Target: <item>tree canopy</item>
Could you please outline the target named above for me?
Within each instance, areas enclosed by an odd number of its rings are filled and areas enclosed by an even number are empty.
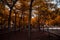
[[[22,26],[27,26],[28,24],[29,15],[30,5],[31,0],[14,0],[16,1],[12,0],[14,1],[10,0],[5,0],[7,1],[4,0],[0,2],[0,25],[2,22],[2,25],[6,25],[7,27],[8,23],[8,18],[10,18],[10,24],[12,25],[13,24],[14,26],[14,23],[17,27]],[[32,9],[31,20],[31,24],[32,26],[36,26],[38,23],[38,21],[40,25],[44,24],[45,25],[60,25],[60,20],[59,22],[60,18],[60,8],[57,7],[57,4],[50,3],[50,1],[42,0],[34,0],[32,5]],[[10,13],[10,9],[11,11],[11,16]],[[10,14],[11,17],[9,17]],[[3,4],[3,2],[4,2],[4,3]]]

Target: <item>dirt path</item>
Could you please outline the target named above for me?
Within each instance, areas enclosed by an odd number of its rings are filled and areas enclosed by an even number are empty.
[[[13,32],[1,34],[0,35],[1,40],[29,40],[28,36],[29,38],[28,33],[29,32],[23,32],[15,31],[17,32]],[[59,38],[54,35],[52,35],[54,36],[50,35],[50,39],[49,38],[48,34],[49,33],[45,32],[40,31],[42,32],[37,31],[35,32],[31,32],[31,36],[30,34],[31,38],[31,40],[54,40],[60,40]]]

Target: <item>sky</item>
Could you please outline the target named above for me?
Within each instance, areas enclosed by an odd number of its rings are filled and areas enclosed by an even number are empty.
[[[57,8],[60,8],[60,1],[59,3],[60,0],[51,0],[53,1],[49,1],[48,3],[57,4]],[[33,14],[32,18],[36,17],[37,16],[33,13],[37,11],[33,10],[32,9],[32,14],[33,12],[32,16]],[[4,6],[10,10],[10,8],[6,5]],[[20,3],[18,2],[16,3],[19,4],[20,7]],[[56,10],[54,8],[50,10]],[[49,0],[47,0],[47,1],[48,1]],[[38,6],[37,5],[37,7],[38,7]]]
[[[57,8],[60,8],[60,1],[59,3],[60,0],[53,0],[50,2],[47,3],[57,4]],[[8,6],[6,5],[7,8],[10,8]],[[17,4],[21,4],[19,2]],[[48,1],[49,0],[47,0],[47,1]],[[21,5],[19,5],[19,6],[20,6]],[[9,9],[9,10],[10,10],[11,9]]]
[[[51,3],[57,4],[57,8],[60,8],[60,1],[59,3],[60,0],[53,0]]]

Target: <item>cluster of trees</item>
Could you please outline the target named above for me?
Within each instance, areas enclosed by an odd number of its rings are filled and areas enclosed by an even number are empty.
[[[20,27],[21,26],[27,26],[29,23],[29,21],[32,23],[30,23],[32,26],[36,26],[36,27],[40,25],[60,25],[60,20],[59,22],[60,18],[60,8],[55,7],[57,6],[57,5],[49,3],[45,0],[33,0],[32,5],[29,4],[31,4],[31,0],[12,0],[14,1],[10,0],[5,0],[7,1],[4,0],[0,2],[0,25],[5,26],[11,26],[12,28],[12,24],[14,26]],[[31,5],[32,7],[33,8],[30,7]],[[3,2],[4,2],[4,3],[3,4]],[[30,15],[31,15],[31,16],[30,17]],[[31,20],[29,20],[29,19],[30,19]]]

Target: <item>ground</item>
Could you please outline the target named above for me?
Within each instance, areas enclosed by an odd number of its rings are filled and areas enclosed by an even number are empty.
[[[35,31],[31,32],[31,33],[30,35],[28,31],[15,31],[13,32],[12,32],[0,34],[1,36],[0,35],[1,40],[60,40],[60,38],[59,37],[52,34],[50,34],[47,32],[39,31]]]

